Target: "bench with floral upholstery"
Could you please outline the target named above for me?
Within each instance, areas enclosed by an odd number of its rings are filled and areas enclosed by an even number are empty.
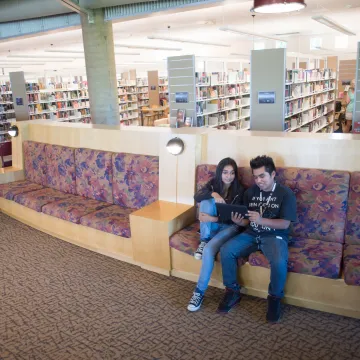
[[[297,199],[297,207],[298,221],[291,226],[291,233],[289,248],[289,255],[288,270],[292,272],[334,279],[339,278],[340,274],[344,242],[344,236],[347,204],[350,176],[349,172],[298,168],[277,168],[277,181],[287,186],[293,190]],[[192,256],[199,243],[198,225],[195,223],[173,235],[170,239],[170,247],[187,253]],[[197,188],[202,187],[215,173],[216,165],[200,165],[197,169]],[[269,263],[263,254],[259,251],[250,255],[248,260],[251,265],[256,266],[269,267]],[[239,168],[239,176],[243,185],[246,189],[254,183],[250,168]],[[357,249],[360,249],[360,240],[357,242]]]
[[[346,284],[360,286],[360,172],[353,172],[351,175],[349,195],[347,217],[343,263],[344,263],[344,279]]]
[[[135,210],[150,204],[158,199],[159,175],[159,157],[122,153],[115,153],[81,148],[77,149],[68,147],[26,141],[23,143],[25,174],[26,180],[0,185],[0,196],[16,202],[33,210],[68,221],[86,226],[127,238],[131,238],[129,215]]]

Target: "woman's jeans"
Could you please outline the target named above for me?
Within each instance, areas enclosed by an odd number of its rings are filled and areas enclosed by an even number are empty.
[[[200,240],[208,242],[204,248],[202,256],[202,265],[197,285],[197,290],[204,294],[208,286],[213,269],[216,255],[219,251],[221,246],[227,241],[239,233],[239,227],[234,224],[231,225],[218,223],[204,222],[200,222]],[[212,216],[216,216],[217,212],[214,198],[209,200],[205,200],[200,203],[200,211],[208,214]]]

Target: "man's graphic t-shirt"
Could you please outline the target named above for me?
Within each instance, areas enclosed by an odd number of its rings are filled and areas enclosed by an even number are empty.
[[[265,192],[260,190],[259,186],[254,185],[247,190],[244,195],[244,205],[247,206],[250,211],[255,211],[261,214],[261,207],[262,209],[262,217],[269,219],[282,219],[294,222],[297,218],[296,211],[296,198],[294,193],[289,188],[277,183],[274,191]],[[269,227],[250,222],[249,227],[247,231],[253,233],[261,235],[283,235],[287,236],[289,232],[289,228],[284,230],[280,229],[273,229]]]

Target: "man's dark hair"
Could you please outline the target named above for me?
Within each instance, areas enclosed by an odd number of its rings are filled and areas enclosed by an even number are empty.
[[[267,172],[271,175],[274,170],[276,173],[276,170],[273,159],[271,157],[264,155],[260,156],[256,156],[258,157],[251,159],[250,164],[250,166],[252,170],[262,168],[260,167],[264,167],[266,172]]]

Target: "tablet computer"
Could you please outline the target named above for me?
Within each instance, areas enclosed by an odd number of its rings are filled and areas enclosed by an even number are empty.
[[[246,217],[248,210],[246,206],[241,205],[237,205],[222,203],[216,203],[216,205],[218,212],[219,217],[221,221],[227,221],[231,220],[231,213],[237,213],[243,216],[244,217]]]

